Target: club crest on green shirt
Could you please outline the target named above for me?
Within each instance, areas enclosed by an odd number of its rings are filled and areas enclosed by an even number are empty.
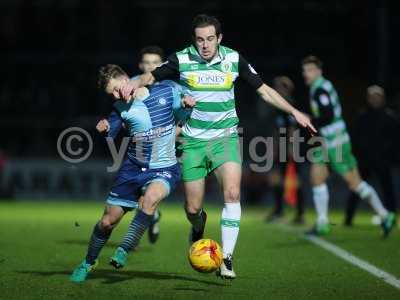
[[[229,60],[225,60],[221,62],[221,70],[226,73],[231,72],[232,68],[232,62],[228,61]]]

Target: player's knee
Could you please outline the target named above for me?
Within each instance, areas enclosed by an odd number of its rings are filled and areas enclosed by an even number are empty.
[[[351,191],[356,192],[356,191],[358,187],[362,182],[362,180],[357,174],[351,173],[350,172],[344,176],[344,178],[348,186]]]
[[[111,221],[107,216],[104,216],[100,221],[100,228],[105,232],[111,232],[113,228],[113,224],[114,225]]]
[[[185,204],[185,211],[189,214],[197,214],[201,211],[202,207],[200,203],[195,202],[191,202],[187,201]]]
[[[155,211],[160,200],[160,196],[158,193],[154,193],[150,192],[151,193],[146,193],[143,198],[143,202],[142,206],[144,211],[146,212],[150,210],[151,211]]]
[[[321,185],[321,184],[325,183],[325,182],[327,178],[322,174],[314,174],[316,173],[312,174],[311,179],[311,181],[310,179],[312,185],[315,186]]]
[[[327,169],[325,168],[327,167],[316,166],[314,166],[311,168],[310,181],[313,186],[317,186],[322,184],[326,182],[327,179],[329,174]]]
[[[114,216],[107,214],[105,215],[104,215],[100,221],[100,228],[106,232],[111,232],[120,219],[118,216]]]
[[[240,200],[240,188],[236,186],[232,186],[224,190],[224,198],[225,202],[239,202]]]
[[[359,182],[347,182],[348,186],[349,189],[353,192],[357,192],[357,187],[359,186]]]

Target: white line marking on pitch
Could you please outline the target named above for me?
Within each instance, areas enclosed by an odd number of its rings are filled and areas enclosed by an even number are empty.
[[[307,235],[302,235],[305,239],[329,252],[353,265],[358,267],[366,271],[372,275],[384,281],[388,284],[400,290],[400,280],[393,275],[355,256],[349,252],[325,240],[315,236]],[[283,225],[278,227],[298,233],[298,231],[287,226]]]
[[[397,279],[396,277],[389,273],[376,267],[373,265],[355,256],[349,252],[327,241],[317,237],[313,236],[305,236],[305,239],[326,250],[348,262],[353,265],[356,266],[381,279],[387,283],[400,290],[400,279]]]

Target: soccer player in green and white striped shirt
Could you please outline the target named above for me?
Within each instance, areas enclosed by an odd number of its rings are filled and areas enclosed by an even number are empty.
[[[318,235],[324,235],[330,232],[328,213],[329,194],[326,182],[329,174],[328,167],[340,175],[345,181],[350,189],[362,199],[367,201],[382,220],[382,227],[385,238],[395,226],[395,218],[394,213],[388,212],[382,203],[375,189],[362,179],[359,173],[356,159],[353,154],[350,139],[345,122],[342,117],[342,110],[339,98],[335,88],[331,82],[323,77],[322,72],[322,62],[316,56],[309,56],[302,60],[302,67],[303,75],[306,85],[310,86],[310,101],[314,124],[317,126],[320,135],[323,139],[324,143],[320,146],[313,149],[313,159],[311,167],[311,181],[313,188],[313,198],[315,207],[317,214],[317,221],[310,233]]]
[[[241,164],[237,131],[238,119],[235,108],[234,84],[237,78],[242,78],[257,91],[263,100],[292,115],[299,124],[315,132],[309,118],[285,101],[275,90],[264,84],[260,77],[250,64],[236,51],[227,47],[220,45],[222,39],[221,26],[217,18],[206,15],[199,15],[194,18],[192,26],[193,44],[186,48],[171,55],[167,62],[152,72],[141,76],[138,80],[131,81],[121,88],[121,93],[125,99],[129,99],[138,87],[147,85],[159,80],[174,79],[189,90],[191,95],[196,101],[196,105],[182,131],[182,169],[186,198],[185,208],[188,220],[192,223],[190,242],[194,242],[202,238],[207,216],[202,208],[205,189],[205,178],[209,173],[214,172],[222,188],[224,197],[224,206],[221,218],[221,227],[224,262],[217,274],[225,278],[236,278],[232,265],[232,256],[238,235],[241,214],[240,199]]]

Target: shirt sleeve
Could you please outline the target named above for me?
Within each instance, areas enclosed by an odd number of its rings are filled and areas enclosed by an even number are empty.
[[[247,60],[241,55],[239,55],[239,77],[244,80],[251,86],[256,90],[263,84],[263,82],[261,78],[255,70]]]
[[[107,119],[109,123],[110,127],[109,131],[107,133],[106,137],[112,137],[113,139],[116,138],[116,137],[120,131],[123,125],[123,121],[116,109],[113,109],[113,110],[110,114]]]
[[[157,82],[158,81],[169,79],[174,80],[179,80],[180,73],[179,72],[179,64],[178,59],[176,53],[175,53],[169,57],[167,61],[153,71],[152,74]]]
[[[313,123],[319,128],[325,126],[333,122],[334,116],[334,109],[328,92],[321,88],[318,88],[315,92],[313,97],[313,101],[315,102],[318,107],[319,115],[313,119]]]

